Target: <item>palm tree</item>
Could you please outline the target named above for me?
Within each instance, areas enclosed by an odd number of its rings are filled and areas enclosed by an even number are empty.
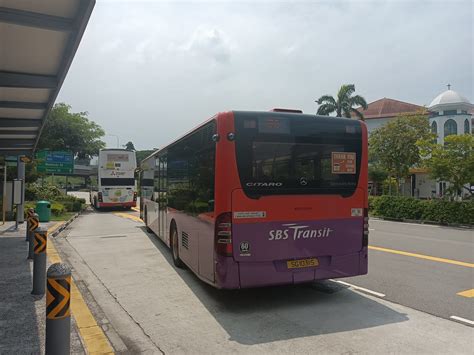
[[[329,115],[334,112],[336,112],[336,117],[342,117],[351,118],[351,112],[361,120],[365,120],[363,114],[353,107],[356,106],[360,106],[364,109],[367,109],[367,104],[365,99],[359,95],[351,96],[355,91],[355,84],[349,84],[347,85],[342,85],[339,90],[337,96],[337,100],[330,95],[324,95],[314,102],[321,106],[318,107],[317,114],[322,115]]]

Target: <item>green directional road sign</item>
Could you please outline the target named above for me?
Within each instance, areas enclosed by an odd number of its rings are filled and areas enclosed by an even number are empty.
[[[37,152],[36,156],[37,164],[37,171],[39,172],[55,174],[72,174],[74,169],[74,158],[72,152],[66,151],[54,151],[42,150]]]

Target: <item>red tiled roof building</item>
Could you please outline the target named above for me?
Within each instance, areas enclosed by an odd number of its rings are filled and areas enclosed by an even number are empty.
[[[358,109],[364,116],[369,132],[379,127],[401,114],[412,114],[426,109],[425,107],[389,98],[383,98],[368,104],[368,108],[365,110]]]

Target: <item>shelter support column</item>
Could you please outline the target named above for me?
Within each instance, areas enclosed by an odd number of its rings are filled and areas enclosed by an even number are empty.
[[[24,208],[25,186],[25,164],[21,158],[23,157],[19,156],[18,155],[17,166],[17,178],[23,181],[21,195],[22,193],[22,204],[18,205],[17,208],[17,222],[19,223],[23,223],[24,221]]]

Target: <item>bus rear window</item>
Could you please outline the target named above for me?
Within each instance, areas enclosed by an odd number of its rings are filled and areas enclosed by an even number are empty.
[[[134,186],[135,184],[135,179],[131,178],[100,178],[101,186]]]
[[[264,113],[257,117],[249,117],[252,113],[242,113],[235,113],[236,137],[236,156],[241,184],[246,194],[250,197],[258,197],[262,195],[291,194],[335,194],[345,196],[351,196],[356,189],[360,170],[362,139],[360,124],[356,121],[328,118],[323,118],[306,115],[290,115],[280,114],[276,117],[271,113]],[[273,124],[262,129],[262,125],[269,122]],[[252,120],[256,120],[256,124],[251,124]]]

